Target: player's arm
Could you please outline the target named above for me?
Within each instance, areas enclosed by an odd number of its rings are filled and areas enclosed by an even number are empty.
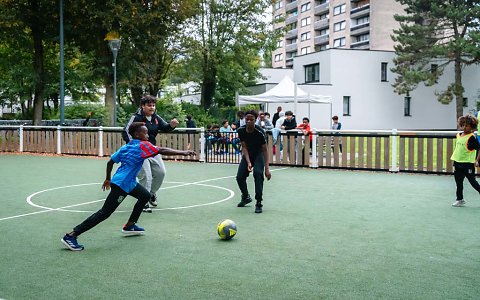
[[[472,135],[469,139],[467,143],[467,146],[468,150],[472,151],[475,150],[477,151],[477,156],[475,162],[475,166],[479,166],[480,156],[480,143],[475,135]]]
[[[242,154],[245,158],[247,163],[249,173],[250,172],[251,172],[253,168],[251,163],[249,154],[248,149],[246,142],[241,140],[242,150]]]
[[[158,149],[158,153],[156,154],[160,154],[169,156],[174,155],[191,156],[195,156],[196,154],[196,152],[191,150],[179,150],[166,147],[157,147]]]
[[[157,118],[159,131],[164,132],[170,132],[174,130],[177,126],[178,124],[178,120],[174,118],[169,122],[171,123],[167,123],[164,119],[157,115],[156,118]]]
[[[265,175],[268,181],[269,180],[271,179],[271,173],[269,167],[269,158],[267,146],[268,145],[264,144],[262,146],[262,150],[264,158],[265,166]]]
[[[106,173],[106,177],[102,186],[103,191],[104,190],[106,190],[110,189],[110,185],[111,175],[113,169],[113,165],[116,163],[111,159],[107,162]]]

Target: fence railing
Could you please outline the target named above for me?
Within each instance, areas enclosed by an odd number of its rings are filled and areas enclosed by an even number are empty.
[[[453,153],[456,131],[398,131],[394,129],[373,131],[361,130],[347,130],[335,131],[331,130],[313,131],[311,140],[309,135],[305,136],[301,132],[295,131],[267,132],[270,164],[277,165],[298,166],[316,168],[330,168],[360,170],[373,170],[397,172],[417,172],[443,174],[452,174],[453,167],[450,157]],[[107,156],[111,155],[124,144],[121,135],[122,128],[102,127],[22,126],[0,126],[0,152],[20,152]],[[204,132],[203,128],[190,129],[182,128],[169,133],[162,133],[157,136],[157,145],[183,150],[190,149],[196,152],[197,156],[193,158],[175,157],[164,157],[168,159],[189,160],[214,163],[239,163],[241,156],[241,145],[235,132],[217,134],[213,140],[211,132]]]

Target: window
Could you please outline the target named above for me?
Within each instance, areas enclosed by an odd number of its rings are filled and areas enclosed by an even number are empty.
[[[292,59],[296,56],[297,56],[297,51],[293,51],[295,52],[287,52],[286,54],[286,58],[287,60]]]
[[[326,29],[320,30],[320,35],[319,33],[320,36],[324,35],[328,35],[329,33],[329,29],[328,28]]]
[[[362,42],[369,41],[369,33],[365,33],[367,34],[358,35],[360,36],[355,37],[354,41],[357,42]]]
[[[346,4],[344,4],[334,7],[334,11],[333,9],[334,15],[338,15],[344,13],[345,13],[346,9]]]
[[[301,12],[303,12],[307,11],[311,9],[311,3],[309,2],[310,3],[303,4],[301,7]]]
[[[279,40],[281,41],[277,41],[277,48],[279,48],[283,47],[284,42],[282,41],[284,40]]]
[[[463,107],[467,107],[468,105],[468,99],[469,98],[465,97],[463,99]]]
[[[342,30],[344,30],[346,25],[346,21],[340,21],[342,22],[335,23],[334,26],[334,31],[336,32]]]
[[[303,27],[311,24],[311,17],[308,17],[301,20],[301,27]]]
[[[438,65],[436,64],[431,64],[431,73],[433,74],[437,73],[438,69]]]
[[[303,55],[307,54],[311,52],[311,47],[309,46],[307,47],[301,48],[301,55]]]
[[[301,34],[301,41],[310,40],[311,38],[311,34],[310,32],[306,32],[306,33]]]
[[[292,30],[297,29],[297,22],[293,22],[295,23],[288,24],[287,27],[286,25],[287,31],[291,31]]]
[[[324,13],[326,14],[323,14],[319,16],[319,20],[328,19],[329,17],[329,13]]]
[[[319,0],[319,4],[318,5],[324,4],[329,2],[329,0]]]
[[[336,39],[335,38],[334,43],[333,47],[335,48],[336,47],[340,47],[345,46],[346,40],[344,37],[342,38]]]
[[[356,25],[360,25],[366,23],[370,22],[369,21],[369,16],[364,16],[366,17],[363,17],[356,19]]]
[[[305,70],[305,83],[315,82],[319,82],[319,65],[318,63],[316,64],[308,65],[304,66]]]
[[[283,2],[284,1],[280,0],[276,2],[275,5],[275,10],[277,10],[281,8],[282,6],[283,8]]]
[[[274,18],[275,21],[279,21],[282,17],[281,13],[280,15],[276,15]]]
[[[323,44],[325,45],[321,45],[318,47],[318,51],[321,51],[329,49],[329,45],[327,44]]]
[[[283,59],[283,54],[278,54],[276,55],[275,56],[275,60],[276,62],[284,60]]]
[[[407,95],[404,99],[404,116],[411,116],[411,97]]]
[[[350,96],[343,96],[343,115],[346,116],[350,116],[351,110],[350,106],[351,106],[350,100]]]
[[[384,82],[388,81],[387,78],[387,71],[388,63],[386,62],[382,62],[381,65],[381,81]]]

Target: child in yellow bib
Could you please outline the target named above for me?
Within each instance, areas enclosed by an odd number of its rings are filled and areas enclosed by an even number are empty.
[[[476,153],[480,148],[480,144],[473,132],[477,129],[478,121],[473,115],[467,115],[459,118],[458,121],[459,126],[463,129],[463,132],[457,134],[454,152],[451,157],[454,163],[454,176],[456,184],[456,201],[451,205],[455,207],[460,207],[465,205],[465,201],[463,197],[463,182],[466,177],[474,189],[480,193],[480,185],[476,180],[475,176],[476,174],[475,167],[479,165],[480,152]]]

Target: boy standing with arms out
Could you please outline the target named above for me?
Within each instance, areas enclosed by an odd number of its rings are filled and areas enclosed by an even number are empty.
[[[255,209],[255,213],[262,213],[263,190],[264,174],[268,181],[271,179],[271,174],[269,168],[269,162],[266,144],[266,136],[264,130],[255,124],[258,115],[256,111],[250,110],[245,113],[245,117],[246,125],[242,126],[237,130],[242,146],[242,158],[237,171],[236,180],[242,194],[241,201],[237,206],[242,207],[251,202],[252,200],[249,194],[246,181],[249,173],[253,171],[255,186],[255,196],[256,202]]]
[[[128,235],[139,235],[144,234],[144,229],[136,225],[144,207],[151,197],[151,193],[136,181],[136,177],[142,166],[144,160],[159,154],[168,155],[196,155],[193,151],[184,151],[176,150],[164,147],[157,147],[148,142],[148,130],[144,123],[136,122],[130,125],[128,129],[129,134],[133,139],[113,154],[107,164],[106,173],[106,178],[102,186],[102,190],[111,190],[104,203],[103,207],[74,228],[71,232],[65,234],[61,241],[67,248],[73,251],[79,251],[84,249],[83,245],[78,244],[77,237],[81,234],[89,230],[108,218],[117,208],[127,195],[135,197],[137,201],[127,222],[122,229],[122,233]],[[114,163],[122,163],[112,178],[110,178]]]
[[[478,121],[474,116],[468,115],[459,118],[458,123],[461,128],[463,128],[463,132],[457,134],[455,148],[451,158],[454,162],[454,176],[456,184],[456,201],[451,205],[455,207],[460,207],[465,205],[465,201],[463,197],[463,182],[465,177],[466,177],[474,189],[480,193],[480,184],[476,181],[475,176],[476,172],[475,168],[478,164],[480,157],[480,152],[476,153],[480,149],[480,145],[473,132],[477,129]]]

